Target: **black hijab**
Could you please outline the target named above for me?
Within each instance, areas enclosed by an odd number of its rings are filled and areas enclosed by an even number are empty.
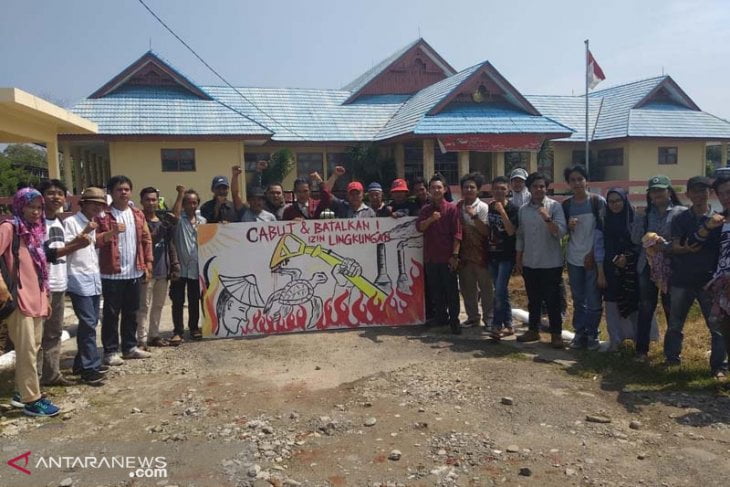
[[[624,204],[621,212],[615,213],[609,209],[607,209],[604,220],[603,227],[604,238],[606,250],[606,258],[611,259],[616,255],[632,249],[634,246],[631,240],[631,229],[635,215],[634,207],[630,204],[626,190],[617,187],[609,190],[606,196],[607,200],[611,193],[619,195],[622,199]]]

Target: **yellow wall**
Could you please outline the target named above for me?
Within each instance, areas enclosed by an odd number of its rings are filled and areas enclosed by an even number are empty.
[[[693,176],[704,175],[705,159],[705,141],[682,141],[676,140],[634,140],[629,143],[631,157],[630,180],[643,180],[657,174],[664,174],[673,179],[688,179]],[[658,147],[676,146],[678,150],[678,163],[674,165],[658,165]]]
[[[146,186],[153,186],[159,189],[170,205],[175,200],[176,194],[175,187],[180,184],[198,191],[203,202],[211,198],[210,185],[212,178],[218,175],[224,175],[230,178],[231,167],[243,162],[243,143],[239,141],[209,142],[152,142],[109,142],[111,175],[124,174],[130,178],[134,185],[134,201],[138,200],[139,190]],[[180,148],[195,149],[196,172],[161,172],[161,152],[162,148],[171,149]]]
[[[687,179],[696,175],[704,174],[705,156],[705,140],[696,141],[692,140],[686,141],[674,139],[669,140],[655,139],[636,139],[613,142],[596,142],[591,144],[590,149],[595,159],[599,150],[618,148],[624,148],[624,166],[609,166],[604,169],[604,180],[647,180],[652,176],[658,174],[664,174],[673,179]],[[578,143],[554,142],[554,151],[555,173],[557,179],[562,177],[562,171],[571,164],[573,150],[584,150],[584,144]],[[658,165],[658,151],[659,147],[678,147],[678,165]]]

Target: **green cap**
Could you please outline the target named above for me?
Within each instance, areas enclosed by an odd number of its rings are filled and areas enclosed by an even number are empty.
[[[664,175],[655,175],[648,180],[648,190],[655,188],[660,189],[668,189],[671,185],[671,179]]]

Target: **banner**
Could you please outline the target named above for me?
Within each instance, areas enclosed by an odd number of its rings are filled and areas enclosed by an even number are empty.
[[[198,249],[203,310],[203,336],[217,338],[369,326],[396,326],[422,324],[425,318],[424,298],[423,237],[415,228],[415,218],[339,219],[199,225],[198,230]]]

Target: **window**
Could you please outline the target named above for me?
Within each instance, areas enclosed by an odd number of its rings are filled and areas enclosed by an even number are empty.
[[[323,172],[323,153],[297,153],[297,171],[298,177],[308,177],[310,173],[315,171],[320,173],[321,176]]]
[[[505,169],[504,174],[509,175],[514,169],[519,168],[523,168],[529,172],[529,168],[530,152],[504,152],[504,159]]]
[[[445,177],[449,185],[454,185],[459,184],[458,173],[458,152],[450,152],[442,153],[437,144],[434,148],[434,156],[435,162],[434,166],[435,172],[439,173]]]
[[[266,153],[244,152],[245,171],[252,172],[256,172],[256,166],[258,162],[263,160],[268,162],[270,159],[270,153]]]
[[[678,164],[678,147],[658,147],[658,165],[665,165]]]
[[[404,145],[404,155],[405,179],[410,182],[416,177],[421,177],[423,174],[423,146],[421,141],[406,143]]]
[[[162,172],[192,172],[196,171],[195,162],[195,149],[161,149]]]
[[[571,158],[572,165],[580,164],[585,166],[585,149],[581,150],[576,150],[572,151],[572,160]],[[594,154],[591,152],[589,152],[589,156],[591,163],[594,159]]]
[[[598,165],[602,167],[609,166],[622,166],[623,164],[624,153],[623,148],[619,148],[615,149],[606,149],[598,151]]]
[[[345,175],[337,180],[331,190],[334,192],[345,192],[347,183],[352,179],[352,162],[348,153],[331,153],[327,152],[327,173],[328,177],[332,175],[336,166],[341,166],[345,167],[346,171]]]

